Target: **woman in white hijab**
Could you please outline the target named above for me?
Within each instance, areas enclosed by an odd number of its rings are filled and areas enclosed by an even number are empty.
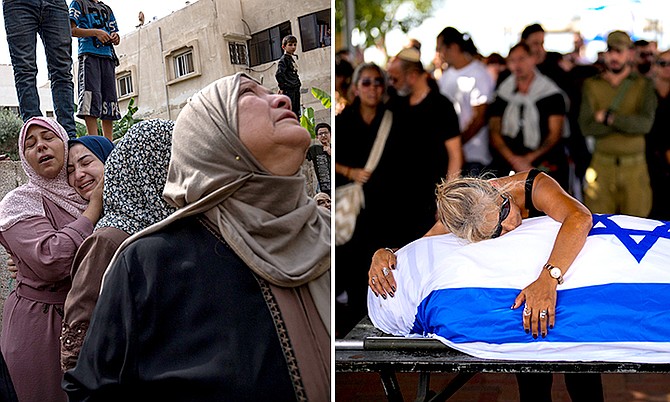
[[[132,399],[136,395],[152,395],[167,401],[271,400],[276,401],[330,400],[330,316],[330,215],[306,195],[304,178],[298,173],[310,141],[307,131],[301,128],[286,96],[273,94],[246,75],[239,74],[219,80],[197,93],[180,114],[173,133],[172,154],[164,196],[178,210],[168,218],[126,240],[110,265],[76,368],[66,373],[64,385],[71,401]]]

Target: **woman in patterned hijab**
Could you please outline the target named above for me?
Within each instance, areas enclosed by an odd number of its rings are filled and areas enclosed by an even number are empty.
[[[94,308],[98,298],[103,273],[119,245],[128,237],[151,225],[168,217],[175,209],[163,199],[162,194],[165,183],[170,156],[171,139],[174,122],[164,120],[150,120],[135,124],[119,142],[106,161],[103,197],[104,216],[97,222],[94,234],[84,241],[75,257],[72,269],[73,285],[66,299],[61,342],[61,367],[64,371],[74,367]]]

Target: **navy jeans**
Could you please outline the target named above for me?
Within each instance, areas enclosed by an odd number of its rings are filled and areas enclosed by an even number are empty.
[[[35,116],[42,116],[36,83],[37,70],[36,57],[36,41],[39,33],[45,50],[49,79],[51,83],[52,98],[57,119],[71,138],[75,136],[76,130],[74,118],[74,87],[72,73],[72,42],[67,3],[63,0],[3,0],[3,10],[8,43],[13,69],[21,116],[24,121]]]

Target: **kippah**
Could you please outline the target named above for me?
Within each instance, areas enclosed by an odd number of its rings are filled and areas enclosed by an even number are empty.
[[[419,52],[416,48],[410,47],[408,48],[404,48],[398,53],[396,57],[399,59],[415,63],[420,62],[420,50]]]

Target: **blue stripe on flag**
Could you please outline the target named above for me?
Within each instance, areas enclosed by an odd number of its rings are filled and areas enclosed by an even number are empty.
[[[512,311],[510,307],[520,291],[516,289],[484,288],[464,288],[435,290],[423,300],[419,306],[412,332],[423,335],[437,334],[455,343],[484,342],[493,344],[543,342],[549,340],[553,342],[670,342],[670,284],[646,283],[617,283],[562,290],[558,290],[555,328],[550,330],[547,338],[533,339],[531,334],[526,334],[522,326],[522,307]]]

